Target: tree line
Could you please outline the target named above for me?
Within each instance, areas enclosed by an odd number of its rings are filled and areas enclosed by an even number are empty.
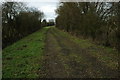
[[[42,24],[41,23],[42,27],[50,26],[54,26],[55,24],[54,19],[49,19],[49,21],[48,21],[45,19],[43,19]]]
[[[31,33],[32,33],[37,30],[41,28],[41,21],[44,16],[43,12],[42,12],[35,8],[30,7],[26,7],[28,6],[24,3],[18,2],[6,2],[2,3],[2,48],[4,48],[9,45],[26,36]]]
[[[73,34],[77,36],[83,36],[85,38],[89,38],[101,45],[110,46],[110,47],[114,47],[119,50],[120,50],[120,17],[120,2],[60,2],[60,3],[56,11],[57,15],[58,15],[56,19],[56,27],[58,27],[60,29],[64,30]]]

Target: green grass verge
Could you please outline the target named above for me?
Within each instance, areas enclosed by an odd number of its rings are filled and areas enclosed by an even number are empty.
[[[2,56],[3,61],[2,59],[3,65],[2,70],[3,74],[3,78],[34,78],[39,77],[38,72],[39,74],[38,70],[39,71],[41,67],[41,62],[40,62],[42,58],[44,47],[45,34],[48,28],[47,26],[46,28],[44,28],[35,32],[28,36],[20,40],[12,45],[8,46],[7,48],[3,49],[2,55],[3,57]]]

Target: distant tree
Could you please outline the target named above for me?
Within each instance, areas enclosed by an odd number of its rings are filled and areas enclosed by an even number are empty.
[[[47,22],[45,18],[42,22],[42,27],[46,27],[47,26]]]
[[[51,26],[55,25],[55,23],[53,19],[50,19],[48,23],[47,21],[47,26]]]

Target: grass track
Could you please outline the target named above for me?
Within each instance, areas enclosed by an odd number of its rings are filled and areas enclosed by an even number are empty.
[[[59,77],[63,78],[67,77],[68,78],[114,78],[118,77],[118,52],[115,50],[111,48],[101,46],[91,43],[91,41],[82,39],[80,39],[58,29],[53,27],[49,29],[46,35],[47,35],[46,40],[46,44],[44,58],[43,57],[45,63],[43,65],[44,68],[43,73],[44,73],[43,77],[54,78],[59,78]]]
[[[117,73],[116,73],[112,76],[108,73],[113,73],[108,71],[110,70],[117,71],[118,67],[118,52],[115,50],[111,48],[101,46],[93,44],[88,40],[80,39],[58,29],[53,27],[46,27],[22,39],[10,46],[9,46],[3,50],[2,57],[3,55],[3,78],[30,78],[49,77],[66,77],[81,78],[85,77],[100,78],[113,78],[117,76]],[[98,62],[98,66],[97,64]]]

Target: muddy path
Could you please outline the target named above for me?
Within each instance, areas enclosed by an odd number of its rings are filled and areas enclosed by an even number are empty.
[[[40,73],[41,77],[50,78],[114,78],[118,77],[118,73],[117,70],[114,70],[108,67],[101,62],[97,60],[97,58],[90,55],[90,54],[87,50],[83,49],[77,44],[72,41],[67,37],[61,34],[53,28],[51,28],[47,31],[46,35],[46,39],[45,43],[46,43],[45,47],[45,51],[43,59],[43,65],[42,63],[43,68]]]

